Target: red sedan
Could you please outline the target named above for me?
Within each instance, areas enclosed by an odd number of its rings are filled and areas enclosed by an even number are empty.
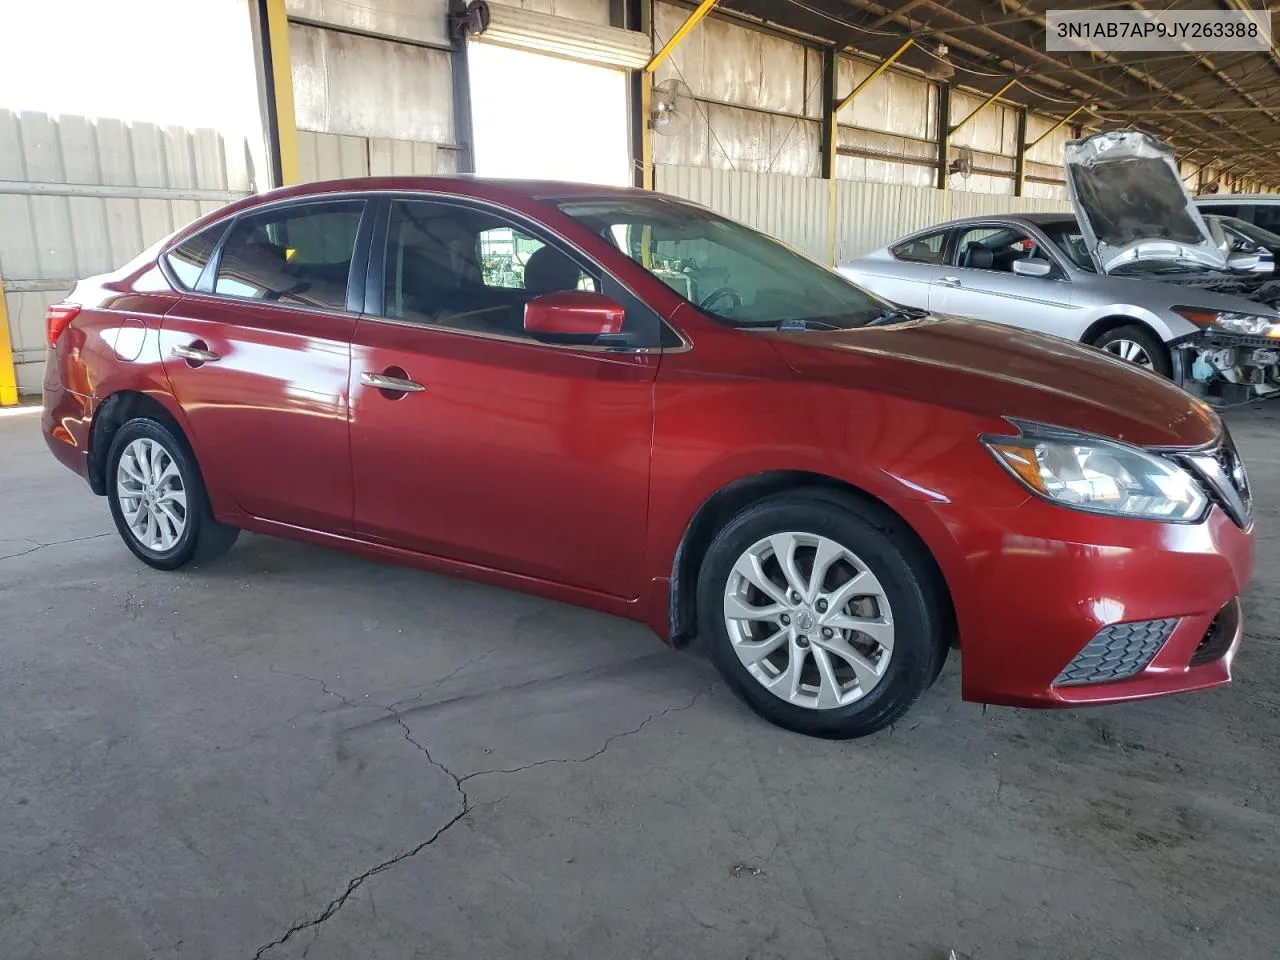
[[[1160,378],[1075,343],[895,307],[758,233],[691,204],[650,193],[559,184],[392,178],[307,185],[247,199],[198,221],[112,274],[84,281],[49,313],[44,428],[51,451],[107,499],[124,543],[145,563],[167,570],[225,552],[243,529],[315,542],[510,587],[640,620],[673,645],[699,637],[728,683],[758,713],[790,729],[833,738],[864,735],[895,721],[934,680],[951,646],[962,648],[965,699],[1033,707],[1107,703],[1225,684],[1243,630],[1238,597],[1252,570],[1252,527],[1249,483],[1226,428],[1211,409]]]

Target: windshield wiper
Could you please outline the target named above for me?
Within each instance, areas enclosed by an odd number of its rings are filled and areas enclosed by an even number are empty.
[[[869,326],[878,326],[910,320],[921,319],[930,315],[928,310],[899,305],[892,305],[883,311],[866,325]]]

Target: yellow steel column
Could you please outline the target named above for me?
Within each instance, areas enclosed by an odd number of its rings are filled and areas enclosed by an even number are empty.
[[[281,174],[282,185],[297,184],[300,178],[299,156],[289,46],[288,27],[285,0],[266,0],[267,22],[267,45],[271,62],[272,90],[267,92],[273,97],[276,123],[276,144]]]
[[[646,73],[652,73],[661,62],[669,56],[688,34],[717,4],[720,0],[702,0],[659,51],[653,56],[645,68]]]
[[[838,137],[838,114],[847,106],[872,82],[882,74],[904,53],[913,45],[914,40],[908,38],[897,50],[879,64],[842,99],[832,109],[831,115],[826,121],[830,127],[832,157],[831,164],[831,175],[828,179],[828,259],[833,266],[836,261],[838,205],[838,187],[836,173],[836,145]],[[838,59],[834,66],[838,76]]]
[[[10,335],[7,308],[5,302],[3,276],[0,274],[0,406],[9,406],[18,404],[18,396],[16,376],[16,368]]]
[[[720,0],[702,0],[699,4],[646,65],[642,73],[641,92],[641,109],[644,122],[641,147],[642,179],[643,186],[647,189],[653,189],[654,184],[652,131],[648,125],[651,112],[652,75],[660,63],[668,57],[690,32],[717,4]]]
[[[642,185],[644,189],[654,190],[653,145],[653,132],[648,124],[652,111],[652,83],[650,74],[646,71],[642,74],[640,88],[641,115],[643,119],[641,143]]]

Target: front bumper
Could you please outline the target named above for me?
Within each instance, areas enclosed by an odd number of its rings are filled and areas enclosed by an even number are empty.
[[[953,504],[896,504],[932,548],[947,581],[955,608],[962,655],[962,686],[965,700],[1019,706],[1058,707],[1119,702],[1211,687],[1227,683],[1244,628],[1237,599],[1251,575],[1253,559],[1252,527],[1243,530],[1217,505],[1200,524],[1174,524],[1090,515],[1031,498],[1017,508],[1002,510],[963,508]],[[1106,627],[1133,623],[1136,629],[1122,632],[1117,657],[1133,654],[1102,682],[1089,682],[1109,670],[1072,669],[1073,661],[1091,668],[1113,654],[1086,648]],[[1176,621],[1158,637],[1154,649],[1134,654],[1133,641],[1156,628],[1136,626],[1164,620]]]

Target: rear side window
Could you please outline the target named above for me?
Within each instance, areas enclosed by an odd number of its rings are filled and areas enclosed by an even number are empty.
[[[900,243],[891,248],[892,255],[898,260],[931,264],[942,264],[946,233],[939,232]]]
[[[226,230],[227,225],[225,221],[204,230],[180,244],[165,254],[165,261],[182,287],[187,290],[193,290],[219,241]]]
[[[345,311],[347,303],[347,283],[364,201],[357,200],[305,204],[243,217],[235,224],[223,247],[214,290],[218,294],[313,308]]]

